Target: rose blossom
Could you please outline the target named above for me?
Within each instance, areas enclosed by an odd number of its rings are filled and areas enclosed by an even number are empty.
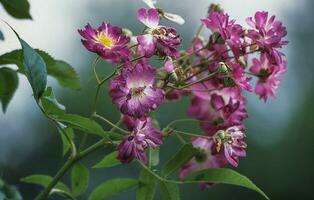
[[[124,163],[128,163],[135,159],[141,160],[142,162],[147,163],[146,148],[155,148],[162,144],[162,134],[160,130],[153,127],[151,118],[147,118],[144,120],[135,119],[124,115],[123,121],[131,132],[131,134],[124,137],[120,144],[117,147],[118,155],[117,159]]]
[[[121,27],[112,26],[111,24],[102,23],[98,29],[93,29],[90,24],[86,24],[85,29],[78,30],[79,34],[83,37],[82,42],[85,47],[90,51],[96,53],[104,59],[110,62],[114,63],[118,63],[124,60],[128,60],[130,52],[126,45],[130,42],[130,38],[123,35]]]
[[[156,74],[156,70],[149,65],[145,63],[139,63],[135,65],[129,64],[122,70],[121,74],[115,77],[109,84],[109,88],[110,90],[109,95],[111,96],[113,103],[117,105],[123,114],[138,118],[144,118],[148,112],[156,109],[163,101],[165,95],[163,90],[154,87],[154,82]]]
[[[155,52],[156,48],[161,55],[166,55],[176,57],[180,54],[177,49],[181,44],[181,40],[175,29],[170,27],[159,25],[160,18],[157,9],[152,8],[147,10],[143,8],[138,10],[138,18],[144,25],[148,27],[147,34],[138,36],[137,39],[140,46],[139,47],[140,52],[147,57],[151,57]]]
[[[280,79],[285,72],[286,70],[287,62],[285,61],[277,65],[275,64],[271,64],[268,58],[265,54],[261,54],[260,59],[255,58],[253,59],[253,63],[250,69],[250,72],[257,76],[258,78],[255,89],[255,93],[261,97],[264,101],[267,101],[268,97],[271,96],[275,97],[275,92],[278,87],[280,83]]]

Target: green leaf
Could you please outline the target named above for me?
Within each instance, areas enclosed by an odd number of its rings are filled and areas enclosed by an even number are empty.
[[[18,50],[15,50],[4,54],[0,56],[0,65],[10,64],[14,64],[18,66],[19,70],[20,71],[24,73],[23,58],[23,53],[22,49]]]
[[[46,114],[51,115],[58,115],[65,114],[65,106],[59,103],[55,97],[55,96],[51,87],[47,87],[47,88],[40,99],[40,103]]]
[[[56,79],[60,85],[71,89],[80,89],[80,82],[77,74],[75,70],[67,63],[63,61],[54,59],[52,56],[42,50],[36,49],[37,53],[41,56],[46,64],[47,68],[47,72],[48,74]],[[22,51],[21,49],[19,50],[15,50],[11,52],[4,54],[0,56],[0,65],[7,64],[14,64],[18,66],[19,70],[19,72],[24,73],[24,67],[22,61]]]
[[[111,167],[121,164],[121,162],[115,158],[117,158],[117,152],[115,151],[113,152],[112,152],[104,157],[101,161],[94,166],[92,167],[95,168],[104,168]]]
[[[27,183],[40,185],[44,187],[47,187],[50,182],[52,181],[52,177],[45,175],[32,175],[25,177],[21,179],[21,181]],[[70,193],[70,189],[63,183],[59,181],[56,185],[55,188],[61,190],[65,191],[69,193]]]
[[[70,149],[71,145],[68,140],[66,136],[63,134],[67,134],[68,138],[72,141],[73,141],[75,136],[74,133],[73,129],[69,127],[64,126],[63,131],[58,128],[58,131],[60,134],[63,146],[63,150],[62,155],[64,156]]]
[[[63,114],[61,115],[55,116],[55,119],[61,122],[64,122],[70,125],[74,128],[75,128],[79,129],[88,133],[90,133],[103,137],[108,136],[107,132],[105,132],[99,124],[92,120],[88,118],[73,114]]]
[[[26,0],[0,0],[5,10],[12,16],[19,19],[32,19],[32,18],[29,12],[30,10],[30,6],[28,1]]]
[[[11,200],[23,200],[23,199],[19,191],[13,186],[11,186],[3,181],[4,180],[0,179],[0,199]]]
[[[179,186],[176,184],[163,181],[160,181],[159,184],[160,184],[161,192],[162,196],[164,200],[180,200],[180,197]]]
[[[193,158],[198,152],[199,151],[192,146],[194,145],[188,144],[184,144],[181,149],[163,166],[161,173],[162,176],[166,177],[168,176],[177,170],[181,167],[187,162]]]
[[[133,188],[138,185],[138,181],[134,179],[122,178],[124,179],[113,179],[103,183],[104,184],[99,185],[96,189],[92,191],[91,195],[89,196],[89,200],[103,200],[119,193],[130,189]]]
[[[151,166],[157,166],[159,163],[159,148],[155,148],[157,149],[149,149],[149,162]]]
[[[150,172],[145,169],[143,169],[139,177],[139,184],[136,195],[136,199],[139,200],[153,200],[156,190],[157,183],[158,181]]]
[[[46,114],[52,117],[65,114],[65,106],[59,103],[55,97],[55,96],[51,87],[47,87],[45,91],[40,99],[40,104],[42,108]],[[74,134],[73,129],[61,123],[60,122],[61,128],[57,127],[58,131],[60,134],[63,145],[63,156],[67,153],[71,146],[67,138],[68,137],[72,142],[74,138]],[[65,135],[66,133],[67,137]]]
[[[187,182],[192,181],[193,181],[220,183],[235,185],[245,187],[249,189],[253,190],[259,193],[265,197],[267,199],[269,199],[265,193],[259,188],[250,180],[246,177],[233,170],[225,168],[219,168],[215,169],[208,169],[196,172],[189,175],[183,180]]]
[[[72,188],[73,196],[79,196],[85,192],[88,187],[89,179],[89,172],[87,168],[83,165],[81,163],[77,163],[73,168],[72,170],[71,177]]]
[[[2,32],[1,31],[0,29],[0,40],[4,40],[4,36]]]
[[[46,64],[38,53],[22,39],[20,39],[20,42],[22,46],[23,51],[23,55],[25,75],[27,76],[28,80],[30,83],[33,90],[35,99],[39,99],[44,91],[46,87],[47,81],[47,73]]]
[[[22,39],[20,37],[16,31],[7,23],[7,24],[12,30],[15,34],[19,40],[22,47],[23,53],[23,57],[24,71],[27,78],[32,87],[35,99],[38,101],[44,91],[46,87],[47,81],[47,72],[46,65],[41,56],[30,46]]]
[[[60,85],[64,87],[67,87],[71,89],[80,89],[80,82],[76,72],[69,64],[65,62],[60,60],[56,60],[54,65],[49,65],[47,66],[48,74],[52,76],[57,79]]]
[[[7,107],[15,92],[18,86],[19,79],[18,78],[17,73],[13,70],[9,68],[5,67],[1,68],[0,69],[0,98],[2,105],[3,112],[6,112]]]

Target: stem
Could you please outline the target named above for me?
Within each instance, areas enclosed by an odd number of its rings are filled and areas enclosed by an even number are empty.
[[[197,30],[196,35],[195,33],[195,37],[198,37],[200,33],[204,26],[202,23]]]
[[[139,46],[139,43],[135,43],[137,44],[134,44],[128,47],[129,48],[131,49],[132,48]]]
[[[97,83],[99,83],[100,82],[96,69],[97,64],[100,58],[98,55],[93,62],[92,66],[93,70]]]
[[[99,84],[100,86],[104,84],[104,83],[115,75],[116,75],[116,74],[118,71],[116,68],[112,73],[99,82]]]
[[[165,182],[177,184],[182,184],[185,183],[181,181],[169,180],[162,177],[156,173],[154,172],[148,167],[140,161],[138,161],[141,165],[144,169],[145,167],[145,169],[159,180]]]
[[[141,59],[145,57],[146,56],[141,56],[137,57],[131,60],[130,62],[133,62]],[[118,69],[122,68],[125,64],[124,62],[123,64],[121,64],[118,66],[117,67]]]
[[[177,130],[170,128],[170,130],[176,133],[177,133],[189,136],[195,137],[199,137],[208,139],[212,139],[213,138],[208,136],[196,134],[188,132],[182,131]]]
[[[201,120],[186,118],[182,119],[179,119],[171,121],[162,131],[163,132],[168,129],[173,125],[177,123],[186,122],[193,122],[202,123],[200,122],[208,123],[212,123],[212,121]]]
[[[123,129],[113,123],[107,119],[101,116],[96,113],[95,114],[94,112],[93,117],[100,119],[111,126],[120,131],[126,134],[129,134],[130,132]]]
[[[192,52],[193,53],[187,54],[182,56],[177,59],[176,58],[176,62],[177,62],[187,57],[189,57],[196,54],[197,53],[207,48],[205,47],[207,46],[203,47],[197,50]]]
[[[49,184],[35,199],[36,200],[45,200],[48,196],[50,192],[52,189],[64,175],[67,171],[73,164],[74,163],[74,159],[68,159],[66,163],[64,164],[53,178],[51,182]]]
[[[208,80],[214,76],[214,74],[215,76],[217,72],[214,72],[210,74],[209,75],[194,82],[181,87],[179,88],[182,89],[187,88],[194,85]]]
[[[108,142],[105,138],[100,140],[85,150],[77,154],[75,157],[68,159],[53,178],[52,180],[48,185],[35,199],[36,200],[44,200],[48,197],[50,192],[53,188],[66,173],[73,165],[74,164],[85,157],[99,148],[107,144],[113,144],[110,142]]]
[[[180,142],[183,144],[186,144],[187,143],[184,138],[180,135],[176,133],[175,134]]]

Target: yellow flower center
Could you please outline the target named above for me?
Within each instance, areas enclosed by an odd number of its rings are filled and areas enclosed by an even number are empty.
[[[97,42],[108,48],[112,48],[113,47],[115,42],[114,41],[111,37],[109,37],[103,33],[102,33],[98,34],[98,35],[96,39]]]

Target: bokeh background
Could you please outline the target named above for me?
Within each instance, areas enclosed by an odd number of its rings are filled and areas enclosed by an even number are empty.
[[[219,3],[234,18],[240,23],[244,23],[245,18],[252,15],[258,10],[266,10],[278,17],[287,26],[289,44],[284,50],[289,62],[288,71],[282,82],[275,99],[271,99],[266,103],[261,101],[254,95],[248,94],[248,105],[249,119],[245,121],[247,129],[248,156],[241,160],[238,171],[248,176],[273,199],[314,199],[314,158],[313,154],[314,150],[314,77],[314,20],[313,15],[314,1],[310,0],[256,0],[218,1],[200,0],[196,1],[188,0],[159,0],[158,5],[174,13],[178,13],[186,19],[186,23],[182,26],[176,26],[184,41],[183,48],[187,47],[188,43],[199,25],[199,19],[205,16],[207,8],[210,3]],[[92,78],[90,65],[95,56],[85,50],[81,44],[77,29],[82,27],[88,22],[95,26],[104,21],[132,29],[134,33],[138,33],[142,30],[142,26],[136,19],[136,12],[138,8],[146,6],[139,0],[95,0],[91,1],[83,0],[30,0],[32,20],[17,20],[10,17],[0,6],[0,18],[10,23],[22,37],[34,47],[45,50],[58,59],[62,59],[74,66],[81,78],[82,89],[78,91],[73,91],[59,87],[55,80],[49,78],[49,85],[53,86],[59,101],[65,105],[70,113],[88,115],[93,95],[95,91],[95,83]],[[31,199],[40,191],[40,187],[21,183],[18,179],[31,174],[44,174],[53,175],[66,159],[61,157],[62,147],[60,137],[56,130],[48,120],[44,118],[34,101],[31,89],[25,77],[20,75],[20,84],[9,106],[6,114],[0,113],[0,176],[9,183],[14,185],[19,189],[26,200]],[[218,185],[208,190],[200,191],[197,185],[190,185],[181,187],[182,199],[262,199],[259,195],[246,189],[225,185]],[[138,165],[133,164],[109,169],[93,169],[89,190],[106,180],[119,177],[136,177],[140,169]],[[157,116],[162,126],[174,119],[187,117],[184,109],[189,103],[188,99],[184,99],[177,107],[170,104],[162,106]],[[102,94],[98,109],[101,114],[114,121],[118,119],[118,113],[107,96],[107,89]],[[5,41],[0,42],[0,54],[4,53],[20,47],[12,32],[2,23],[0,27],[5,36]],[[179,144],[175,139],[167,140],[161,151],[163,157],[162,162],[175,152]],[[92,158],[88,158],[83,161],[90,167],[103,157],[110,149],[104,149],[95,153]],[[111,199],[135,199],[134,190],[114,197]],[[102,73],[108,73],[113,67],[101,62]],[[198,129],[193,125],[179,127],[192,131]],[[67,175],[62,181],[69,183],[69,179]],[[95,140],[91,138],[87,141],[91,143]],[[201,35],[208,36],[205,30]],[[80,199],[88,199],[86,195]]]

